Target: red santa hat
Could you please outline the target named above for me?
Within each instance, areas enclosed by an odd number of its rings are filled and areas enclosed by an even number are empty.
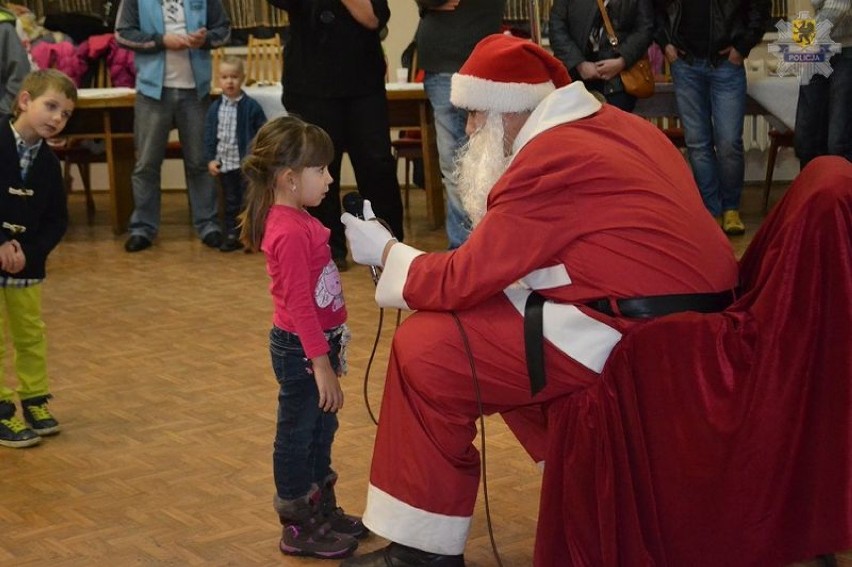
[[[541,47],[528,40],[504,34],[494,34],[486,37],[480,41],[459,71],[451,77],[451,101],[455,106],[470,110],[504,112],[519,112],[532,110],[551,92],[572,82],[563,63]]]

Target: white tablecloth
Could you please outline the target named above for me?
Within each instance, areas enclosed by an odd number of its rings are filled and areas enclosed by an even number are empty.
[[[271,119],[281,115],[286,115],[286,111],[281,101],[282,92],[282,88],[281,84],[269,86],[259,86],[243,87],[246,94],[255,99],[260,105],[266,115],[267,119]]]
[[[754,74],[748,74],[748,94],[789,129],[794,129],[798,101],[799,83],[797,77],[762,76]]]

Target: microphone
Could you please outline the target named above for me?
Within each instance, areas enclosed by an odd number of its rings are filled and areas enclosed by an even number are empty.
[[[364,198],[358,191],[353,191],[344,195],[342,199],[342,205],[345,211],[359,219],[366,220],[374,220],[372,219],[364,219],[363,212]],[[380,275],[380,271],[379,267],[370,265],[369,268],[373,282],[377,285]]]

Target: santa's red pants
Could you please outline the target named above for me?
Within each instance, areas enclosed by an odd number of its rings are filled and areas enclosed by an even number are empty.
[[[458,554],[463,552],[478,489],[480,473],[480,455],[473,443],[479,411],[469,355],[453,315],[445,312],[418,312],[409,317],[398,329],[393,342],[374,451],[368,499],[363,521],[373,531],[386,539],[435,553]],[[547,386],[532,398],[524,353],[523,317],[503,295],[457,314],[470,345],[484,414],[500,412],[533,458],[542,459],[545,442],[545,423],[539,405],[597,382],[598,374],[567,356],[545,340]]]

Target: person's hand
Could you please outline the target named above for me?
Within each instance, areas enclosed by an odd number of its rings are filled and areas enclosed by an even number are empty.
[[[208,163],[208,171],[210,175],[215,177],[220,174],[221,163],[217,160],[213,160]]]
[[[178,50],[187,49],[189,46],[189,41],[188,36],[180,34],[175,34],[167,33],[163,35],[163,44],[166,49],[171,50]]]
[[[601,79],[601,77],[595,63],[585,61],[576,66],[577,71],[580,75],[583,80],[590,80]]]
[[[742,66],[744,61],[743,57],[732,45],[726,48],[719,51],[718,53],[727,57],[728,61],[735,65]]]
[[[332,368],[327,355],[322,355],[324,356],[312,359],[315,379],[317,385],[319,396],[318,407],[327,412],[335,412],[339,410],[343,407],[344,396],[339,382],[339,378]]]
[[[671,64],[680,57],[680,53],[678,49],[672,44],[667,44],[664,49],[664,54],[667,61]]]
[[[206,36],[207,32],[206,28],[200,28],[194,32],[187,34],[188,47],[193,48],[201,48],[204,44],[206,40]]]
[[[26,258],[20,245],[16,240],[11,240],[0,245],[0,269],[12,274],[15,274],[23,270],[26,264]]]
[[[432,10],[437,11],[454,11],[460,3],[460,0],[448,0],[442,4],[432,9]]]
[[[607,59],[596,62],[595,66],[601,79],[607,81],[618,75],[627,66],[622,56],[617,58]]]
[[[369,200],[364,200],[363,213],[364,218],[374,220],[364,220],[357,218],[349,213],[344,213],[340,218],[345,227],[345,232],[354,261],[362,265],[383,266],[382,258],[388,241],[395,241],[394,237],[381,223],[376,220]]]

